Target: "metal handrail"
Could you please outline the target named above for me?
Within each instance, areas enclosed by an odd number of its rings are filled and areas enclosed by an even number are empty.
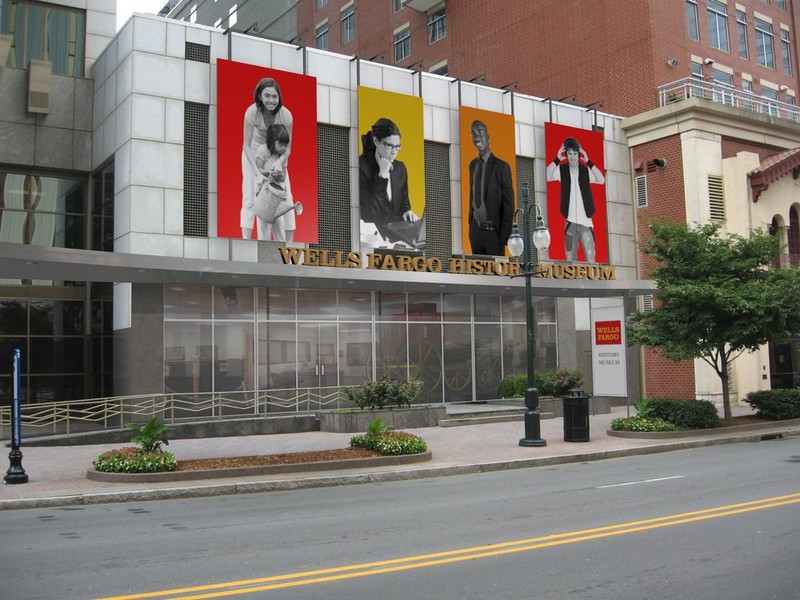
[[[800,107],[784,102],[741,90],[722,84],[705,81],[689,77],[658,86],[659,106],[664,106],[690,98],[703,98],[723,105],[750,110],[759,113],[800,122]]]
[[[224,392],[151,394],[54,402],[21,404],[22,436],[65,435],[109,429],[117,429],[130,422],[142,422],[157,415],[164,423],[173,424],[184,422],[213,421],[293,415],[310,415],[320,411],[354,407],[348,400],[343,387],[322,387],[318,388],[254,390]],[[0,438],[9,435],[11,423],[11,408],[3,405],[0,409]]]

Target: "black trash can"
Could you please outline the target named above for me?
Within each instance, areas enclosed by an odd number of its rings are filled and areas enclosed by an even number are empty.
[[[589,399],[581,389],[570,389],[567,396],[562,398],[563,406],[563,416],[564,442],[590,442],[589,407]]]

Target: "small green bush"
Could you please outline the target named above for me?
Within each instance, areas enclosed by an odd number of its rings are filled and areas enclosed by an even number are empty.
[[[170,427],[160,423],[156,416],[152,416],[146,423],[128,423],[126,427],[132,429],[136,434],[132,436],[131,441],[139,445],[144,452],[159,452],[161,449],[161,445],[170,445],[167,436],[172,430]]]
[[[646,418],[660,418],[673,424],[680,429],[706,429],[720,427],[720,421],[717,409],[713,402],[702,400],[682,400],[666,398],[647,398],[646,403]]]
[[[369,425],[365,434],[353,436],[350,441],[350,446],[368,449],[378,452],[383,455],[402,455],[423,453],[427,450],[427,444],[419,436],[399,431],[393,431],[391,427],[385,426],[379,417]]]
[[[659,418],[652,419],[639,416],[624,418],[616,418],[611,421],[611,430],[616,431],[651,432],[676,431],[677,427],[671,423]]]
[[[376,381],[366,381],[358,386],[344,388],[345,393],[350,401],[360,408],[373,410],[395,405],[399,407],[410,406],[412,402],[417,396],[422,386],[422,380],[401,380],[382,377]]]
[[[745,401],[758,411],[758,415],[765,418],[777,420],[794,419],[800,418],[800,388],[793,389],[777,389],[752,392],[745,397]]]
[[[540,396],[552,396],[559,397],[565,395],[570,389],[579,388],[584,384],[584,377],[579,369],[560,368],[547,371],[534,373],[534,384],[538,391]],[[500,397],[508,398],[513,397],[524,397],[524,393],[527,388],[527,374],[521,374],[516,376],[508,376],[503,378],[498,387]]]
[[[97,457],[92,463],[96,471],[122,473],[147,473],[167,471],[173,471],[178,465],[173,453],[161,451],[146,451],[140,448],[129,447],[111,450]]]

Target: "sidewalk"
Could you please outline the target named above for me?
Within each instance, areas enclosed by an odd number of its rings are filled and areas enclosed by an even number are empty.
[[[775,422],[760,426],[749,426],[743,431],[719,431],[667,439],[632,439],[609,436],[607,432],[612,418],[626,416],[626,408],[613,408],[612,413],[590,417],[590,441],[583,443],[563,442],[563,419],[542,419],[541,434],[548,444],[544,447],[519,447],[519,439],[525,435],[523,421],[453,427],[439,427],[409,430],[425,439],[433,457],[431,461],[407,465],[371,467],[311,473],[221,478],[196,481],[160,483],[110,483],[89,481],[86,472],[94,458],[109,449],[131,444],[48,447],[22,446],[22,465],[29,477],[29,483],[0,485],[0,510],[206,496],[344,485],[382,481],[392,481],[533,467],[677,450],[702,446],[760,440],[779,435],[800,437],[800,422]],[[168,449],[180,460],[229,456],[242,456],[343,448],[348,446],[351,434],[309,432],[301,433],[170,441]],[[8,467],[5,455],[0,461],[0,469],[4,474]]]

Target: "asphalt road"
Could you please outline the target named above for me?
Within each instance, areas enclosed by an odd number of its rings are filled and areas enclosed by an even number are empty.
[[[161,598],[394,599],[609,599],[798,600],[800,592],[800,437],[753,444],[738,444],[580,464],[400,482],[209,498],[0,512],[0,597],[10,599]]]

